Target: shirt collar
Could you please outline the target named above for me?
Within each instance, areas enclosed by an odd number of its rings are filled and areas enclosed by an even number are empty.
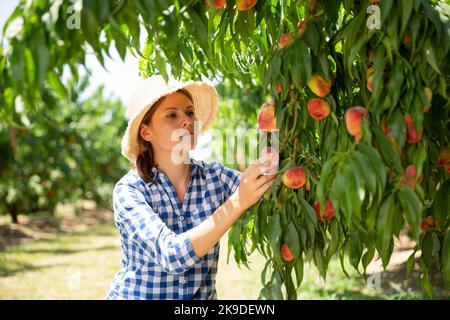
[[[206,171],[205,166],[204,166],[202,161],[200,161],[190,158],[191,168],[191,176],[196,176],[194,175],[199,174],[204,178],[206,178]],[[155,179],[163,172],[156,167],[154,167],[152,168],[153,178]]]

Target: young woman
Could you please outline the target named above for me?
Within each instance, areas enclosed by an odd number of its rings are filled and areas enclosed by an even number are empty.
[[[219,239],[247,209],[260,200],[273,183],[275,176],[264,175],[264,171],[270,171],[275,165],[269,155],[259,159],[242,173],[228,168],[216,161],[209,164],[189,158],[189,150],[195,148],[198,126],[203,132],[209,128],[216,116],[218,105],[218,97],[213,87],[201,82],[165,82],[161,76],[155,76],[146,80],[141,88],[133,95],[127,108],[127,114],[130,119],[122,141],[122,154],[133,163],[133,168],[118,181],[113,192],[113,199],[115,223],[120,232],[123,254],[122,267],[113,280],[108,293],[107,299],[216,299],[215,280],[219,255]]]

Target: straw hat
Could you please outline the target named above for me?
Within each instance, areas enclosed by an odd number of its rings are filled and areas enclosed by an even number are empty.
[[[132,95],[128,104],[126,112],[129,122],[122,140],[121,147],[121,151],[122,155],[134,163],[139,155],[138,134],[140,125],[144,116],[151,107],[162,97],[175,92],[180,89],[184,89],[188,91],[193,98],[194,112],[198,120],[201,121],[201,134],[210,128],[216,117],[218,108],[218,96],[216,90],[211,86],[203,82],[190,81],[182,83],[172,79],[167,82],[162,76],[158,75],[145,79],[143,83]]]

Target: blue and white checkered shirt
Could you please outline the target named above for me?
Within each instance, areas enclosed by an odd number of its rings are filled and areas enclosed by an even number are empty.
[[[148,184],[132,169],[118,181],[113,192],[113,199],[115,223],[120,232],[123,252],[122,269],[115,275],[106,299],[217,299],[215,283],[219,253],[219,244],[215,245],[204,257],[200,258],[196,255],[186,231],[198,225],[216,211],[232,194],[239,184],[242,173],[224,166],[216,161],[208,164],[203,161],[191,159],[191,173],[189,185],[183,203],[180,202],[173,185],[164,173],[157,168],[153,168],[155,184]]]

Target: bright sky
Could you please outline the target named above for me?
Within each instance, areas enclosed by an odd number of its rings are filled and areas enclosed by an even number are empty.
[[[99,64],[94,56],[88,55],[87,62],[87,66],[91,69],[94,76],[91,79],[91,92],[101,84],[105,84],[105,91],[108,93],[112,93],[120,98],[126,104],[133,90],[138,84],[140,79],[138,76],[138,59],[133,57],[131,54],[127,54],[125,63],[123,62],[115,49],[112,52],[112,59],[106,58],[106,70]],[[3,26],[7,19],[13,11],[19,0],[2,0],[0,4],[0,26]]]
[[[125,106],[134,90],[142,80],[138,75],[138,58],[136,58],[129,53],[126,56],[125,62],[123,62],[114,47],[111,51],[112,60],[106,56],[105,61],[106,70],[102,67],[93,54],[88,56],[86,65],[92,71],[91,85],[87,93],[88,94],[96,90],[100,84],[104,84],[106,93],[120,98]],[[211,141],[211,136],[206,135],[200,137],[197,147],[191,154],[193,158],[205,160],[209,161],[209,157],[211,153],[210,145]],[[0,0],[0,34],[6,21],[19,3],[19,0]]]

